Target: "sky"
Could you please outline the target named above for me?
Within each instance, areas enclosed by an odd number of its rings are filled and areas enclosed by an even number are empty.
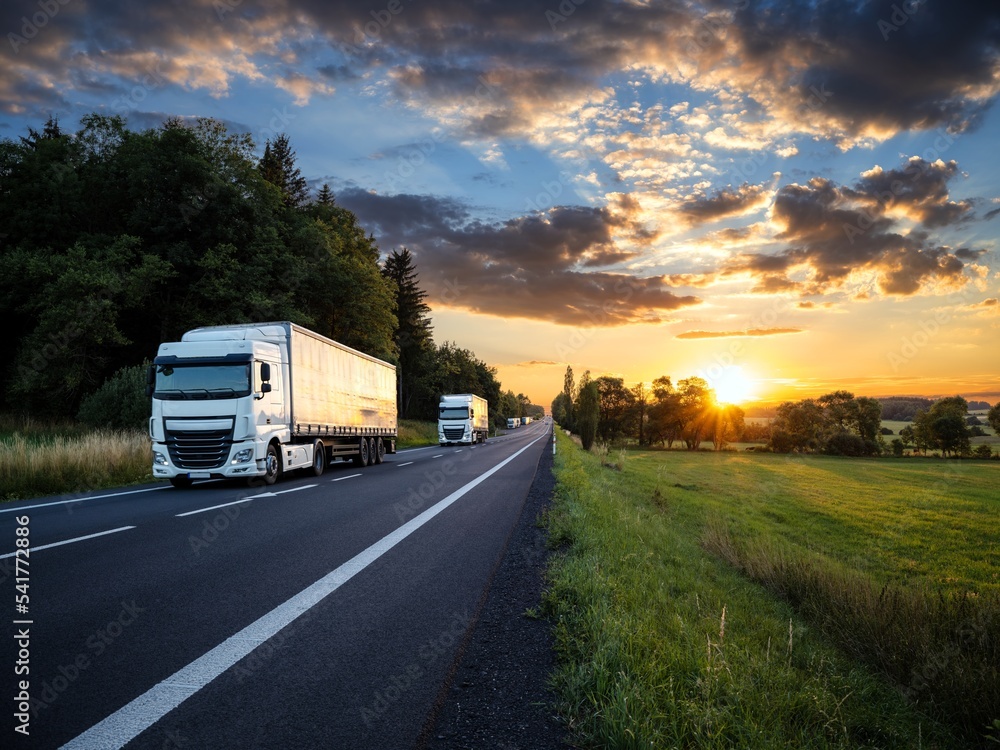
[[[143,0],[6,0],[0,7],[0,138],[16,138],[54,115],[70,131],[87,112],[123,115],[133,129],[157,128],[167,117],[215,118],[263,143],[285,133],[313,190],[325,183],[376,237],[382,252],[409,247],[433,312],[435,340],[456,342],[496,368],[503,385],[547,407],[562,387],[564,370],[621,377],[630,385],[660,377],[705,377],[728,400],[777,401],[848,389],[859,395],[951,395],[1000,400],[1000,69],[1000,6],[995,1],[791,2],[652,0],[445,0]]]

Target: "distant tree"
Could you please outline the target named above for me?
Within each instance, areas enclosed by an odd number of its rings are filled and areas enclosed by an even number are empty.
[[[586,382],[581,381],[576,408],[577,416],[576,421],[583,449],[589,451],[593,444],[596,436],[600,413],[600,396],[597,384],[587,377]]]
[[[279,188],[285,205],[294,208],[305,205],[308,195],[308,184],[296,164],[296,155],[290,144],[287,134],[282,133],[276,136],[273,142],[269,139],[266,143],[264,153],[259,165],[260,172],[266,181]]]
[[[426,303],[426,293],[421,289],[411,253],[405,247],[400,251],[394,250],[386,260],[382,268],[383,276],[391,282],[395,292],[395,305],[397,324],[393,339],[399,354],[399,412],[401,417],[408,418],[414,417],[421,405],[419,401],[435,397],[429,394],[426,385],[427,376],[432,368],[434,348],[430,315],[431,309]]]
[[[817,450],[820,446],[824,425],[823,410],[817,402],[811,399],[806,399],[799,402],[785,402],[779,405],[772,426],[771,447],[778,452],[783,452]]]
[[[324,183],[317,195],[316,202],[318,205],[326,207],[331,207],[335,205],[335,197],[328,183]]]
[[[711,421],[710,428],[711,436],[715,450],[721,450],[730,442],[739,438],[743,431],[744,425],[744,410],[738,406],[731,404],[724,404],[716,407],[710,417]]]
[[[707,381],[699,377],[691,377],[680,381],[677,385],[678,399],[678,417],[681,423],[681,436],[689,450],[697,450],[701,442],[710,432],[712,411],[715,407],[715,400],[713,391],[709,387]]]
[[[680,437],[683,426],[683,420],[681,410],[680,396],[674,388],[669,376],[661,376],[654,380],[652,386],[652,401],[649,407],[649,418],[648,422],[650,443],[659,443],[665,445],[669,449]]]
[[[563,420],[559,423],[570,431],[575,431],[575,404],[577,396],[577,391],[573,371],[571,366],[568,365],[564,374],[564,385],[563,390],[565,409]]]
[[[1000,400],[990,408],[986,418],[987,423],[991,426],[995,434],[1000,435]]]
[[[650,393],[646,388],[644,383],[640,382],[634,386],[631,390],[633,401],[633,410],[632,421],[636,427],[638,444],[641,446],[647,445],[646,426],[648,411]]]
[[[918,412],[913,421],[915,441],[919,449],[938,448],[945,457],[951,454],[964,455],[970,452],[970,433],[965,421],[967,414],[967,402],[960,396],[942,398],[935,402],[929,410]]]
[[[628,421],[631,415],[634,404],[634,397],[631,391],[626,387],[622,378],[607,376],[602,376],[593,381],[597,386],[599,397],[599,418],[597,430],[597,437],[604,442],[612,442],[625,435],[629,428]]]
[[[566,426],[568,418],[567,416],[571,407],[569,400],[565,392],[560,392],[553,401],[551,407],[552,416],[554,421],[561,426]]]

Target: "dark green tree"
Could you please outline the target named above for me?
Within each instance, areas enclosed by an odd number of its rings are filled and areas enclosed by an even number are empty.
[[[265,145],[265,149],[259,165],[260,171],[265,180],[278,188],[286,207],[297,208],[303,206],[308,199],[308,187],[307,182],[296,165],[296,155],[290,144],[287,134],[282,133],[276,136],[273,142],[269,139]]]
[[[576,417],[577,431],[581,439],[582,446],[585,450],[589,451],[593,444],[596,436],[600,415],[600,395],[597,384],[589,380],[589,372],[581,382],[576,407]]]
[[[426,303],[426,293],[419,285],[419,279],[410,251],[405,247],[400,251],[393,251],[382,266],[383,276],[390,281],[395,292],[395,309],[398,322],[393,339],[399,353],[399,412],[401,417],[414,417],[421,406],[420,401],[427,399],[426,379],[433,366],[434,348],[430,315],[431,309]]]

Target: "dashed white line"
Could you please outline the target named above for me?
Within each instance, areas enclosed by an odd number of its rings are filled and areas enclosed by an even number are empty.
[[[410,465],[414,463],[415,462],[409,461],[411,462],[407,462],[399,464],[397,465],[400,467],[402,467]]]
[[[155,487],[109,494],[71,499],[67,500],[57,501],[26,506],[11,507],[0,509],[0,513],[15,512],[20,512],[37,508],[52,506],[57,505],[82,502],[88,500],[94,500],[133,494],[142,493],[167,489],[170,485],[164,485]]]
[[[114,529],[53,543],[29,548],[31,553],[42,550],[69,544],[94,538],[136,528],[135,526],[126,526]],[[0,559],[16,556],[17,552],[0,555]]]
[[[357,477],[362,476],[362,474],[359,473],[336,478],[329,480],[332,482],[337,482]]]
[[[445,454],[439,454],[432,456],[432,459],[435,459],[443,456]]]
[[[205,512],[237,504],[245,503],[249,502],[258,497],[270,495],[273,493],[265,493],[265,495],[256,495],[247,497],[234,501],[213,506],[198,509],[182,513],[176,514],[175,517],[183,517]]]

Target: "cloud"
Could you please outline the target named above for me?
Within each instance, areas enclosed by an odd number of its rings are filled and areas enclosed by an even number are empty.
[[[700,195],[684,200],[676,211],[693,225],[714,221],[724,218],[749,214],[765,206],[770,198],[770,189],[764,185],[750,185],[746,183],[737,188],[726,188],[718,191],[710,196]]]
[[[951,288],[965,284],[966,262],[982,255],[984,249],[952,248],[935,243],[927,229],[971,220],[971,202],[951,202],[946,184],[959,173],[955,163],[928,162],[914,156],[903,168],[886,171],[876,167],[863,173],[854,186],[840,186],[830,180],[816,176],[806,184],[788,184],[777,191],[769,219],[778,232],[774,238],[787,246],[776,254],[742,253],[723,264],[722,275],[749,274],[757,282],[754,291],[765,293],[793,291],[803,294],[817,294],[841,287],[857,273],[875,274],[878,286],[884,294],[906,296],[938,283]],[[920,223],[910,231],[901,222],[906,219]]]
[[[747,329],[739,331],[717,331],[719,332],[697,330],[693,331],[683,332],[674,337],[678,339],[699,339],[722,338],[751,337],[758,337],[775,335],[790,334],[803,332],[803,329],[795,328],[769,328],[767,329]]]
[[[695,296],[676,294],[664,276],[638,277],[625,273],[594,269],[632,256],[616,248],[615,237],[622,236],[642,241],[644,229],[634,225],[628,215],[605,208],[558,206],[543,214],[533,214],[491,224],[473,218],[466,205],[452,199],[410,195],[384,196],[354,188],[337,193],[337,203],[355,212],[365,226],[373,227],[382,248],[407,246],[415,255],[421,280],[433,302],[486,314],[549,321],[565,325],[614,326],[644,322],[663,322],[675,310],[701,303]]]

